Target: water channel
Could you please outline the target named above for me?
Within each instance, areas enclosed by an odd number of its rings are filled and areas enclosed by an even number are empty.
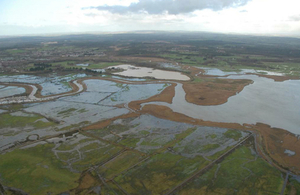
[[[164,105],[170,108],[175,112],[181,113],[187,116],[208,121],[216,122],[237,123],[242,124],[246,123],[249,124],[264,123],[274,127],[285,129],[295,134],[300,134],[300,80],[289,80],[282,82],[276,82],[272,79],[264,78],[253,75],[232,75],[226,78],[233,79],[250,79],[254,81],[253,83],[245,87],[240,93],[230,97],[226,103],[220,105],[206,106],[195,105],[186,101],[185,98],[186,93],[182,87],[182,84],[178,83],[175,89],[175,95],[171,104],[163,102],[152,102],[146,104]]]

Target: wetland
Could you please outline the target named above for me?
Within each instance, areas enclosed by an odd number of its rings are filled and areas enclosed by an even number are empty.
[[[252,37],[214,34],[164,33],[155,32],[147,34],[126,34],[41,37],[27,37],[16,42],[10,38],[0,39],[0,194],[67,195],[132,194],[280,194],[293,195],[300,192],[300,149],[299,134],[300,105],[299,50],[300,41],[287,38],[268,38],[260,37],[260,42]],[[48,40],[56,44],[45,45]]]

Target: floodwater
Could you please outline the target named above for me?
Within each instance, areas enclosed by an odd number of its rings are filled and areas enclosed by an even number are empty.
[[[55,119],[62,122],[63,124],[59,126],[60,128],[68,126],[74,124],[78,124],[85,121],[92,123],[106,119],[126,114],[130,111],[124,108],[119,108],[104,106],[97,105],[93,104],[81,103],[59,100],[55,101],[47,102],[35,105],[24,110],[28,112],[38,113],[45,116]]]
[[[300,80],[290,80],[282,82],[275,82],[273,79],[263,78],[253,75],[232,75],[227,78],[234,79],[249,79],[254,81],[254,83],[247,86],[238,94],[229,98],[227,102],[221,105],[207,106],[201,106],[190,103],[185,100],[185,92],[182,87],[182,84],[178,84],[175,89],[175,95],[172,104],[161,102],[152,102],[146,104],[153,104],[166,106],[170,108],[175,112],[181,113],[190,117],[200,119],[207,121],[217,122],[236,123],[242,124],[246,123],[249,124],[264,123],[274,127],[285,129],[295,134],[300,134]]]
[[[125,65],[127,64],[123,65],[113,66],[109,67],[110,68],[114,67],[115,68],[124,69],[124,71],[120,72],[113,73],[113,74],[118,75],[132,77],[136,77],[140,78],[145,77],[152,77],[156,79],[171,80],[177,80],[186,81],[191,79],[187,76],[181,73],[172,71],[167,71],[150,68],[133,66],[131,65]]]
[[[39,85],[43,86],[41,87],[43,88],[41,92],[41,95],[46,96],[56,94],[65,93],[71,91],[71,87],[67,85],[63,85],[59,83],[56,83],[46,82]]]
[[[223,134],[229,129],[223,128],[209,127],[201,126],[197,126],[185,123],[176,122],[163,119],[157,118],[151,115],[142,115],[134,119],[118,119],[113,122],[114,125],[123,125],[131,127],[127,130],[115,132],[121,137],[133,137],[140,140],[136,144],[135,149],[144,152],[150,152],[156,149],[160,148],[167,143],[175,139],[177,135],[190,128],[195,128],[191,134],[184,138],[178,143],[173,147],[177,154],[190,158],[193,158],[198,155],[203,156],[210,156],[216,153],[225,149],[229,146],[235,145],[238,141],[242,139],[250,133],[247,132],[237,131],[241,133],[239,140],[235,140],[229,137],[227,137]],[[212,143],[220,145],[212,149],[204,150],[205,146]],[[109,139],[111,136],[110,134],[103,138]]]
[[[116,92],[120,90],[120,87],[117,86],[115,82],[103,80],[99,80],[91,79],[89,80],[85,80],[84,83],[86,84],[87,88],[86,92],[97,92],[108,93],[112,93]]]
[[[23,83],[40,84],[43,88],[41,92],[41,95],[45,96],[63,93],[71,91],[73,89],[66,83],[68,82],[75,79],[85,77],[88,75],[84,74],[78,74],[74,75],[70,74],[70,75],[59,76],[55,74],[52,74],[47,77],[31,75],[22,75],[4,76],[0,76],[0,82],[12,82]]]
[[[132,101],[146,99],[158,94],[162,92],[168,85],[160,84],[151,84],[135,85],[129,84],[127,85],[123,85],[123,87],[117,92],[113,94],[108,98],[100,102],[99,103],[99,104],[104,105],[116,105],[126,103],[128,103]]]
[[[78,95],[63,97],[65,98],[61,98],[61,100],[73,102],[83,103],[96,104],[110,95],[111,95],[111,93],[107,93],[93,92],[84,92],[77,94]]]
[[[0,88],[0,98],[8,97],[11,96],[21,94],[26,92],[26,90],[24,88],[20,87],[8,86],[10,87]]]
[[[224,134],[228,129],[223,128],[211,127],[200,126],[196,126],[197,128],[196,130],[174,146],[173,148],[184,156],[191,158],[195,157],[197,155],[206,156],[210,156],[215,154],[218,152],[225,150],[227,147],[232,146],[238,143],[238,142],[249,134],[249,132],[239,131],[241,135],[239,139],[235,140],[229,137],[224,136]],[[213,149],[208,151],[203,150],[203,146],[213,143],[215,144],[219,144],[219,147]],[[216,137],[211,137],[209,136],[213,135]]]
[[[199,68],[205,70],[205,75],[225,76],[230,75],[245,74],[249,73],[256,74],[261,74],[270,75],[281,76],[285,75],[282,73],[274,72],[262,70],[246,69],[241,69],[241,71],[234,71],[226,72],[228,71],[223,71],[217,68],[211,68],[201,67]]]

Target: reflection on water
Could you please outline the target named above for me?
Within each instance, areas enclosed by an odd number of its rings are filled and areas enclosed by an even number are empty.
[[[0,88],[0,98],[7,97],[20,94],[25,93],[26,90],[25,89],[21,87],[9,86],[10,87]]]
[[[122,72],[113,73],[113,74],[118,75],[132,77],[136,77],[140,78],[145,77],[152,77],[157,79],[172,80],[179,80],[186,81],[191,79],[187,76],[181,73],[172,71],[167,71],[149,68],[143,67],[138,67],[130,65],[120,65],[116,66],[108,67],[110,68],[114,67],[115,68],[119,68],[125,70]]]
[[[274,127],[285,129],[296,134],[300,134],[300,80],[290,80],[282,82],[275,82],[271,79],[263,78],[253,75],[232,75],[227,78],[234,79],[250,79],[254,81],[254,83],[247,86],[238,94],[229,98],[227,102],[221,105],[207,106],[201,106],[189,103],[185,100],[185,92],[182,87],[182,84],[178,84],[175,89],[175,96],[171,105],[164,102],[153,102],[148,104],[164,105],[170,108],[175,112],[181,113],[194,118],[202,119],[206,121],[236,123],[241,123],[255,124],[258,122],[268,124]]]
[[[25,75],[14,75],[10,76],[6,75],[4,76],[0,76],[0,82],[8,82],[25,83],[38,84],[42,86],[42,88],[41,95],[45,96],[63,93],[71,91],[73,89],[66,83],[73,80],[74,80],[78,78],[86,77],[88,75],[84,74],[78,74],[74,75],[70,74],[69,75],[59,76],[55,74],[51,74],[46,77],[46,76]]]
[[[213,68],[199,67],[204,70],[205,70],[205,75],[225,76],[230,75],[245,74],[249,73],[256,74],[261,74],[270,75],[281,76],[285,75],[282,73],[274,72],[262,70],[246,69],[242,69],[239,71],[234,71],[226,72],[228,71],[223,71],[217,68]]]

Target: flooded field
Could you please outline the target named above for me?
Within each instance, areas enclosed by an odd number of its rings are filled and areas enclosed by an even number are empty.
[[[38,113],[42,115],[45,115],[61,122],[61,127],[66,127],[71,125],[75,125],[81,123],[85,123],[87,124],[96,122],[101,120],[110,118],[124,114],[128,113],[128,110],[124,108],[124,109],[90,104],[71,102],[61,100],[57,100],[57,101],[42,103],[25,109],[26,112]],[[81,126],[77,126],[77,128],[79,127]]]
[[[59,95],[53,96],[56,100],[50,99],[46,102],[26,104],[26,106],[20,108],[13,112],[5,110],[1,110],[0,117],[7,123],[6,127],[3,120],[0,129],[0,138],[1,142],[0,146],[1,150],[14,145],[17,142],[21,142],[26,141],[27,137],[31,135],[37,135],[41,137],[52,135],[58,132],[65,132],[85,126],[97,122],[129,113],[131,110],[127,108],[122,108],[114,107],[115,105],[126,104],[133,100],[138,100],[145,99],[162,92],[169,84],[146,84],[142,85],[132,84],[122,84],[110,81],[93,79],[84,81],[87,87],[85,92],[80,93],[59,98]],[[37,89],[34,85],[34,89],[30,95],[32,101],[41,99],[34,96]],[[82,86],[79,84],[78,89],[79,92],[83,90]],[[3,108],[9,108],[9,104]],[[15,124],[10,123],[15,120]]]
[[[152,97],[158,98],[166,91],[171,92],[171,84],[160,81],[140,82],[146,80],[139,78],[126,78],[115,76],[106,80],[87,78],[72,81],[78,87],[70,94],[59,94],[72,89],[65,84],[74,76],[65,76],[63,80],[54,81],[44,80],[40,77],[31,76],[27,77],[21,76],[15,79],[19,81],[28,79],[30,83],[42,85],[44,94],[57,94],[48,99],[34,97],[38,87],[30,85],[33,89],[29,97],[36,103],[2,105],[0,111],[0,169],[4,170],[0,174],[1,185],[19,188],[31,194],[47,193],[72,194],[74,190],[81,193],[97,192],[96,194],[110,193],[145,194],[167,194],[174,190],[181,194],[201,194],[203,190],[203,182],[210,186],[206,189],[212,193],[222,192],[231,194],[236,188],[232,184],[243,181],[255,184],[254,192],[261,193],[267,190],[259,187],[261,182],[278,192],[283,184],[282,173],[262,159],[256,150],[255,140],[252,132],[233,128],[209,127],[161,119],[130,108],[128,104],[133,101],[145,100]],[[226,79],[247,79],[255,81],[235,95],[230,97],[226,103],[214,106],[201,106],[186,102],[186,94],[181,83],[177,83],[174,96],[171,104],[164,102],[149,102],[141,105],[151,104],[167,106],[175,112],[206,121],[253,124],[260,122],[286,129],[297,134],[299,125],[300,105],[300,83],[297,79],[277,83],[271,79],[250,75],[233,75],[214,81],[220,83]],[[283,151],[287,157],[295,157],[298,153],[290,148]],[[250,188],[240,182],[239,189],[246,191]],[[189,179],[188,187],[177,187]],[[257,169],[265,169],[263,177]],[[217,182],[210,183],[204,178],[212,179]],[[231,179],[227,181],[223,176],[227,174]],[[204,174],[199,177],[193,177],[197,173]],[[0,85],[0,91],[8,88]],[[14,89],[24,89],[19,87],[10,87]],[[25,181],[23,177],[32,178]],[[231,170],[230,174],[225,170]]]
[[[90,179],[95,184],[87,184],[86,189],[90,190],[94,188],[97,183],[95,178],[99,177],[104,180],[108,180],[112,178],[116,178],[116,182],[130,193],[135,194],[146,190],[138,185],[136,186],[135,181],[139,179],[144,182],[148,180],[153,182],[145,184],[147,191],[153,189],[160,192],[176,185],[183,178],[189,177],[192,173],[218,157],[234,145],[240,140],[244,139],[250,133],[236,130],[198,126],[161,119],[148,115],[142,115],[139,117],[120,119],[115,120],[112,124],[104,128],[82,132],[77,132],[55,135],[49,138],[31,143],[14,150],[1,155],[0,168],[18,159],[16,164],[2,173],[1,177],[6,179],[4,185],[14,186],[33,194],[37,194],[36,188],[30,188],[33,184],[37,187],[39,192],[54,192],[58,193],[77,187],[73,183],[80,180],[86,182],[86,177],[79,177],[82,173],[86,172]],[[31,175],[31,180],[21,182],[23,179],[11,179],[21,174],[13,171],[16,168],[21,171],[24,176]],[[23,112],[15,112],[13,116],[33,117],[35,114],[27,114]],[[180,178],[171,178],[160,176],[169,173],[171,171]],[[36,134],[32,134],[26,138],[36,140],[40,137]],[[62,182],[65,184],[57,187],[56,182]],[[155,163],[157,168],[148,170],[147,167],[153,167]],[[34,171],[39,171],[38,175],[32,175]],[[50,172],[60,175],[52,177]],[[157,176],[161,178],[159,184],[156,180]],[[139,173],[143,173],[138,177],[134,176]],[[170,170],[164,168],[169,165]],[[206,140],[204,143],[198,140]],[[121,173],[127,172],[126,176]],[[195,148],[195,144],[200,146]],[[14,172],[14,177],[10,173]],[[136,163],[140,166],[135,167]],[[167,186],[164,182],[168,182]]]
[[[26,92],[26,90],[24,88],[20,87],[13,87],[15,86],[4,87],[3,85],[2,89],[0,86],[0,98],[2,98],[12,96],[21,94]]]
[[[80,74],[72,75],[59,76],[54,74],[46,77],[40,76],[28,75],[24,75],[4,76],[0,76],[0,82],[4,82],[23,83],[38,84],[42,86],[41,96],[42,95],[44,96],[58,94],[68,92],[72,90],[68,83],[69,81],[74,80],[78,78],[86,77],[88,75],[84,74]]]
[[[241,74],[250,74],[248,73],[256,74],[273,75],[278,76],[282,76],[286,75],[284,73],[274,72],[262,70],[246,69],[242,69],[239,71],[233,72],[235,71],[224,71],[217,68],[213,68],[199,67],[204,70],[205,70],[205,75],[220,76],[234,75]]]
[[[113,66],[108,68],[122,69],[125,71],[114,73],[112,74],[125,76],[132,77],[151,77],[156,79],[169,80],[176,80],[187,81],[191,79],[187,76],[183,74],[178,72],[168,71],[143,67],[138,67],[130,65],[120,65],[116,66]]]
[[[158,94],[164,90],[165,88],[169,86],[170,85],[164,84],[153,84],[133,85],[129,84],[127,85],[118,85],[122,88],[119,91],[113,94],[108,98],[100,102],[99,103],[99,104],[108,105],[116,105],[130,102],[134,99],[135,100],[139,100],[146,99],[153,96]]]
[[[89,131],[93,134],[102,137],[105,139],[118,142],[145,153],[151,153],[163,147],[164,145],[173,141],[181,134],[188,131],[189,133],[172,148],[173,153],[179,155],[190,158],[193,158],[197,156],[211,156],[235,144],[249,134],[248,132],[241,132],[234,130],[230,130],[223,128],[206,127],[198,126],[161,119],[155,117],[150,115],[141,115],[140,117],[131,119],[120,119],[113,122],[110,126],[98,131]],[[215,143],[212,147],[211,143]]]
[[[86,92],[99,92],[108,93],[112,93],[116,92],[120,90],[120,87],[117,86],[115,82],[103,80],[98,80],[95,79],[91,80],[85,80],[84,83],[86,84],[87,88]]]

